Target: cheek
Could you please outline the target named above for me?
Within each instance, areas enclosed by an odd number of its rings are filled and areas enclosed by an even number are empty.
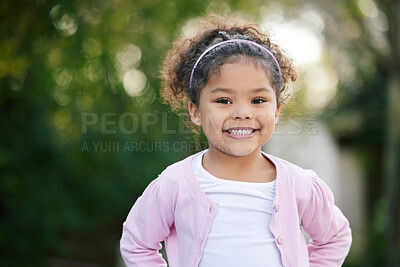
[[[221,114],[217,114],[213,113],[215,114],[208,114],[208,119],[207,124],[204,130],[204,133],[208,135],[211,139],[218,139],[222,136],[224,135],[223,129],[227,128],[228,127],[229,129],[229,125],[226,120],[224,116],[218,116]]]
[[[258,120],[262,128],[261,132],[264,133],[268,133],[274,130],[275,126],[275,115],[271,113],[272,114],[265,115],[261,115],[257,117]]]
[[[201,113],[201,118],[203,127],[207,128],[211,128],[216,129],[214,128],[219,127],[220,129],[224,117],[221,113],[210,110],[205,110],[205,111]]]
[[[258,114],[257,117],[257,121],[261,123],[262,124],[267,124],[274,123],[275,121],[275,114],[272,112],[265,112],[261,114]]]

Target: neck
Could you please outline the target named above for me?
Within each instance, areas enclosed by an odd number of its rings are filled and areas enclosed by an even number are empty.
[[[238,178],[245,176],[259,166],[265,164],[265,159],[261,153],[261,149],[256,150],[250,154],[243,156],[235,156],[227,154],[218,150],[214,149],[215,150],[209,150],[204,154],[203,161],[203,167],[208,171],[218,177],[227,177]]]

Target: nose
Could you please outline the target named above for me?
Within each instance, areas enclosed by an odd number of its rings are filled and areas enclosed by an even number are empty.
[[[252,118],[252,114],[251,109],[246,103],[237,103],[235,106],[234,112],[233,113],[233,117],[236,119],[250,119]]]

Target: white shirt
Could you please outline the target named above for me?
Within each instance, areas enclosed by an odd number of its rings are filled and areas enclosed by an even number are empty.
[[[201,187],[208,197],[219,205],[218,211],[213,221],[204,249],[201,261],[198,267],[218,267],[222,266],[239,267],[245,266],[258,267],[265,267],[270,266],[277,267],[282,266],[280,254],[275,242],[275,238],[269,228],[271,218],[273,214],[273,203],[275,195],[275,180],[267,183],[254,183],[228,180],[215,177],[205,170],[202,164],[203,153],[194,158],[192,165],[195,175]]]

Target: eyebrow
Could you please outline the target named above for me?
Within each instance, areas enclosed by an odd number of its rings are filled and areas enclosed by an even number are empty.
[[[261,87],[263,88],[258,88],[251,91],[255,93],[263,92],[274,93],[274,90],[272,88],[268,87]]]
[[[234,90],[227,88],[216,88],[212,90],[211,93],[222,92],[232,94],[236,93],[234,91]],[[253,93],[258,93],[263,92],[274,93],[273,89],[272,89],[268,87],[263,87],[261,88],[257,88],[252,90]]]

